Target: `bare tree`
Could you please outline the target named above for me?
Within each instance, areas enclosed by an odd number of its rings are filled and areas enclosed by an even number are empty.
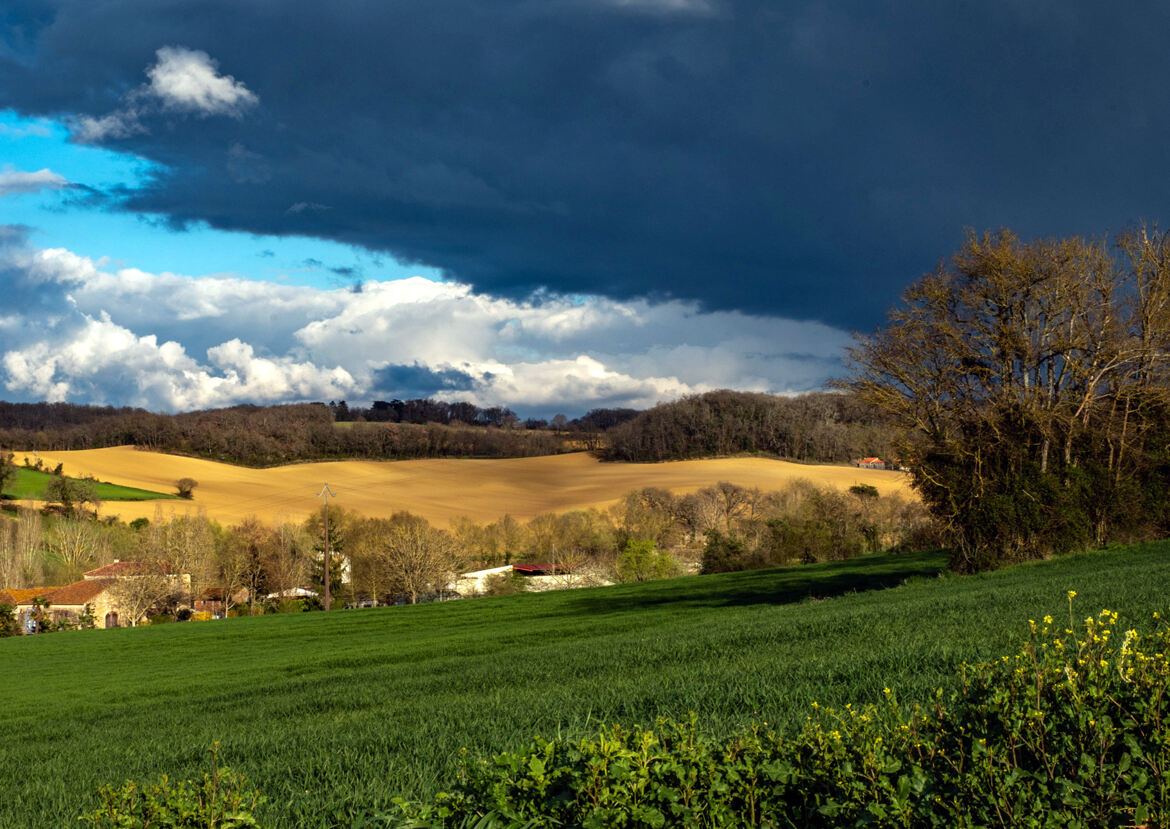
[[[263,546],[261,564],[266,575],[269,587],[275,592],[286,593],[307,583],[309,577],[312,542],[304,530],[293,524],[286,522],[281,524],[272,532],[268,534]]]
[[[756,488],[746,488],[727,482],[720,482],[704,491],[715,504],[727,534],[732,535],[735,531],[735,525],[739,518],[752,519],[761,500],[761,492]]]
[[[391,518],[385,534],[380,540],[378,554],[384,566],[388,582],[394,591],[409,597],[411,604],[417,603],[420,596],[443,589],[453,580],[456,573],[456,553],[454,541],[448,533],[431,527],[424,519],[400,512]]]
[[[254,516],[250,516],[229,531],[221,546],[219,557],[219,576],[225,592],[225,612],[229,609],[232,597],[242,589],[246,590],[250,609],[254,612],[256,598],[262,591],[264,580],[263,554],[269,530]]]
[[[687,528],[690,539],[695,540],[718,526],[722,514],[721,507],[708,488],[684,496],[680,503],[680,517]]]
[[[0,521],[0,589],[23,587],[23,582],[17,544],[17,523],[9,521]]]
[[[70,582],[79,578],[83,572],[108,559],[108,539],[91,521],[75,519],[59,519],[48,533],[47,543],[49,556],[55,567],[57,578],[62,582]]]
[[[1105,242],[1075,238],[1025,243],[1009,231],[969,236],[956,256],[907,290],[901,305],[889,312],[887,325],[849,351],[850,377],[840,384],[892,417],[904,431],[903,451],[922,497],[949,526],[957,541],[956,567],[973,569],[1105,539],[1110,521],[1129,521],[1138,515],[1125,484],[1157,467],[1142,458],[1151,436],[1163,427],[1168,406],[1167,358],[1170,353],[1170,245],[1165,236],[1143,227],[1120,236],[1117,258]]]
[[[110,596],[123,619],[129,619],[131,626],[136,626],[151,608],[155,608],[168,602],[174,589],[172,580],[162,573],[146,573],[117,579],[109,590]]]
[[[43,538],[43,522],[38,511],[26,508],[20,510],[15,541],[17,558],[20,570],[20,578],[24,586],[35,586],[43,583],[44,570],[42,544]]]
[[[169,519],[164,519],[161,508],[156,508],[155,517],[142,539],[143,558],[161,560],[170,564],[173,571],[190,575],[189,595],[187,601],[191,601],[216,580],[215,546],[217,542],[210,522],[203,508],[194,516],[188,514],[178,515],[172,513]]]
[[[215,569],[217,586],[222,592],[223,610],[225,614],[236,604],[236,598],[248,583],[248,573],[250,566],[247,548],[231,539],[226,539],[217,546],[215,557]]]
[[[615,521],[628,539],[651,540],[657,545],[666,545],[670,543],[679,523],[680,509],[679,499],[668,491],[660,488],[647,487],[627,494],[618,505],[611,510]]]

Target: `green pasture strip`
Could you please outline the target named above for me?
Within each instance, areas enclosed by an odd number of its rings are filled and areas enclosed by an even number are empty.
[[[923,699],[935,686],[953,683],[958,664],[1014,652],[1026,634],[1027,619],[1067,615],[1066,590],[1075,589],[1078,619],[1106,607],[1120,611],[1119,631],[1166,609],[1170,543],[1155,543],[1073,556],[973,577],[939,577],[944,554],[888,555],[777,570],[694,577],[640,584],[408,607],[262,617],[106,631],[98,630],[0,640],[0,767],[0,825],[11,828],[68,825],[76,814],[96,807],[95,788],[104,782],[196,777],[204,770],[205,746],[219,740],[222,760],[243,772],[266,794],[265,826],[344,826],[365,809],[386,809],[392,796],[427,797],[454,780],[462,747],[476,756],[520,748],[533,734],[575,736],[595,733],[601,722],[650,725],[658,715],[680,718],[695,710],[708,734],[717,737],[754,718],[791,730],[806,716],[813,701],[835,706],[876,701],[888,685],[904,700]]]
[[[45,490],[53,476],[49,473],[18,467],[14,475],[5,482],[4,496],[16,500],[43,500]],[[96,482],[96,490],[99,498],[105,501],[135,501],[177,498],[175,494],[169,494],[123,486],[105,482]]]

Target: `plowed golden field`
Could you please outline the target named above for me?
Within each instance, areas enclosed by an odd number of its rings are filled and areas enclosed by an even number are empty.
[[[495,520],[506,513],[523,520],[542,513],[611,505],[632,489],[653,486],[684,494],[722,481],[768,490],[778,489],[797,478],[843,489],[859,482],[873,485],[883,494],[909,491],[905,473],[840,466],[813,466],[760,458],[733,458],[648,464],[602,463],[586,453],[515,459],[466,460],[348,461],[298,464],[268,469],[252,469],[193,458],[118,448],[40,453],[40,458],[50,467],[62,462],[67,476],[93,475],[101,480],[161,492],[174,492],[174,481],[187,476],[200,482],[193,501],[106,502],[101,509],[102,516],[117,515],[126,520],[153,516],[158,503],[166,514],[204,508],[209,516],[229,525],[253,515],[265,522],[300,521],[322,503],[316,497],[326,481],[336,494],[335,504],[368,516],[386,516],[405,509],[441,526],[462,515],[479,522]]]

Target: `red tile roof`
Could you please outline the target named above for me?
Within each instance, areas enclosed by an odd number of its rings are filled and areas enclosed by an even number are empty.
[[[31,588],[12,588],[0,592],[0,604],[10,604],[14,606],[29,605],[36,596],[47,596],[54,591],[61,589],[57,586],[43,586]]]
[[[83,580],[66,586],[55,589],[46,596],[52,606],[69,605],[83,605],[91,601],[98,595],[111,587],[111,582],[107,580]]]
[[[153,574],[174,574],[174,568],[166,562],[158,561],[117,561],[84,573],[84,579],[101,579]]]

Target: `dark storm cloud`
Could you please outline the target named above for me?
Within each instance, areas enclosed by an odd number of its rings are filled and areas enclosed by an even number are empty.
[[[444,392],[457,391],[469,391],[475,388],[476,379],[468,373],[454,369],[431,369],[417,363],[410,365],[390,365],[372,372],[372,394],[404,399],[413,398],[424,398]]]
[[[37,115],[101,117],[126,106],[164,45],[202,51],[259,101],[237,117],[196,117],[164,110],[143,113],[139,131],[108,142],[166,165],[143,188],[126,196],[125,208],[163,213],[176,228],[194,220],[255,233],[304,234],[353,243],[442,269],[491,293],[519,295],[545,286],[555,291],[699,298],[708,305],[870,327],[903,286],[957,246],[963,227],[1011,226],[1026,235],[1101,232],[1166,213],[1168,110],[1160,92],[1170,64],[1163,42],[1170,12],[1160,3],[1027,2],[874,4],[867,2],[609,2],[601,0],[297,3],[123,0],[118,2],[16,2],[0,19],[0,105]]]

